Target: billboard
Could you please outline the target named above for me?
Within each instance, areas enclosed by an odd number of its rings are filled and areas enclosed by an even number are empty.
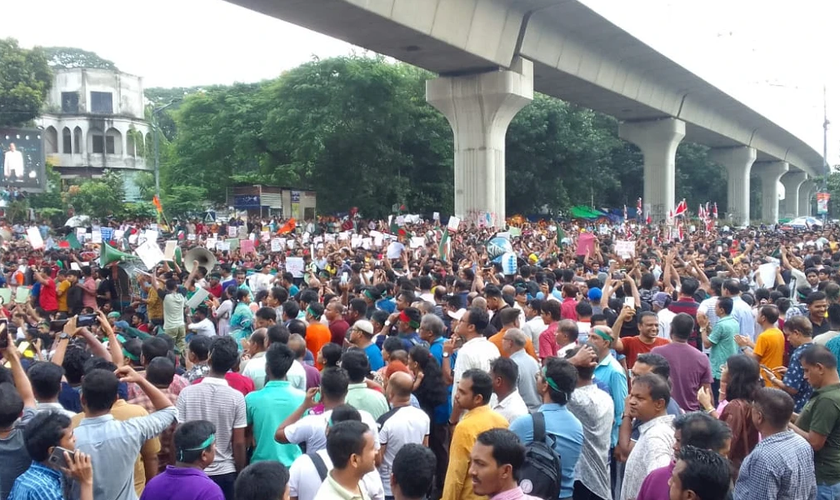
[[[43,191],[45,187],[45,163],[43,131],[38,129],[0,128],[0,179],[0,184],[12,188],[16,187],[28,191]]]

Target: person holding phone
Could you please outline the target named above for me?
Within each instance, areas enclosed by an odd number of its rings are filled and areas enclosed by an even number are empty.
[[[63,499],[62,474],[73,478],[80,486],[80,500],[93,500],[93,472],[90,456],[75,449],[75,438],[69,417],[59,412],[51,411],[41,411],[31,420],[24,431],[24,440],[27,451],[33,461],[28,470],[16,479],[8,497],[9,500],[59,500]]]

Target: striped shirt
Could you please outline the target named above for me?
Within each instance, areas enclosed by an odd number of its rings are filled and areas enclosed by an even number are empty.
[[[247,417],[245,399],[242,393],[229,386],[227,380],[213,377],[204,377],[201,382],[184,388],[179,395],[177,405],[179,423],[198,420],[206,420],[212,422],[216,428],[216,451],[213,463],[204,470],[208,476],[216,476],[236,472],[233,451],[233,430],[247,428]]]
[[[734,500],[799,499],[815,499],[817,495],[813,450],[806,440],[792,431],[788,430],[763,438],[742,463],[733,494]]]
[[[17,478],[7,500],[62,500],[63,498],[60,472],[33,461],[29,469],[23,474]]]

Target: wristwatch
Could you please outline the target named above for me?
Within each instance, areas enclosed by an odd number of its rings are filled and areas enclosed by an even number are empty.
[[[450,355],[451,354],[447,352],[443,352],[442,355],[443,358],[448,358]]]
[[[70,337],[70,335],[65,332],[61,332],[59,335],[59,339],[62,340],[71,338]]]

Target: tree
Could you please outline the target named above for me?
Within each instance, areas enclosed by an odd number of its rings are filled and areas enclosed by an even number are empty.
[[[162,197],[162,206],[167,217],[179,217],[198,212],[204,212],[206,201],[208,199],[207,190],[201,187],[187,186],[174,186]]]
[[[52,84],[52,73],[47,63],[47,59],[43,49],[39,48],[28,50],[19,47],[16,40],[9,38],[0,41],[0,126],[22,126],[38,116]]]
[[[119,71],[114,62],[103,58],[96,54],[96,53],[73,47],[46,47],[44,50],[48,58],[50,67],[58,69],[91,68],[89,69],[102,69]]]
[[[79,184],[71,186],[65,194],[65,201],[76,209],[76,213],[98,218],[102,218],[112,215],[118,215],[123,205],[124,193],[124,188],[122,176],[114,171],[106,171],[102,177],[97,179],[86,179]]]

